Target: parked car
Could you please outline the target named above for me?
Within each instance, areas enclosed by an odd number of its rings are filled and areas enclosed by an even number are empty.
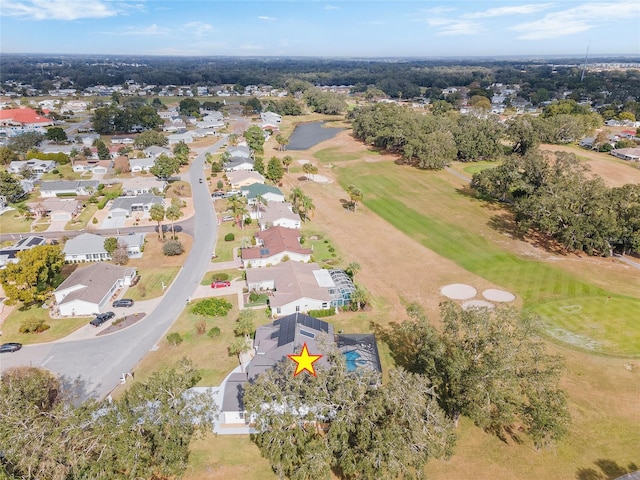
[[[199,183],[203,183],[203,179],[201,177],[199,180]]]
[[[223,198],[225,197],[225,193],[221,191],[214,191],[211,195],[213,199],[219,198]]]
[[[233,221],[235,220],[234,216],[230,215],[224,215],[222,219],[223,222]]]
[[[113,302],[112,307],[115,308],[123,307],[128,308],[133,306],[134,304],[134,300],[125,298],[124,299],[120,299]]]
[[[97,327],[101,325],[107,321],[115,317],[115,313],[113,312],[106,312],[104,313],[98,314],[95,318],[90,321],[90,325]]]
[[[215,281],[211,283],[211,288],[221,288],[230,287],[231,285],[232,284],[228,281]]]
[[[0,353],[15,352],[21,349],[22,348],[22,344],[21,343],[13,342],[8,342],[10,343],[5,343],[1,345],[0,346]]]

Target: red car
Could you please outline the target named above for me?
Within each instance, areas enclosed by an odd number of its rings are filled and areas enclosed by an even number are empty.
[[[211,288],[219,288],[230,287],[231,283],[228,281],[215,281],[211,283]]]

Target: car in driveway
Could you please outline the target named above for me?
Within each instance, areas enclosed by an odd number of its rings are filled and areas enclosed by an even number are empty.
[[[231,285],[232,284],[228,281],[215,281],[211,283],[211,288],[221,288],[230,287]]]
[[[98,314],[95,318],[90,321],[90,325],[97,327],[101,325],[111,319],[115,317],[115,313],[113,312],[103,312],[105,313]]]
[[[5,343],[1,345],[0,346],[0,353],[16,352],[22,348],[22,344],[21,343],[13,342],[8,342],[10,343]]]
[[[118,308],[122,307],[127,308],[131,307],[135,304],[133,299],[122,298],[124,299],[115,300],[112,304],[113,309],[114,308]]]
[[[211,195],[211,196],[214,200],[217,198],[223,198],[225,197],[225,193],[221,191],[214,191]]]

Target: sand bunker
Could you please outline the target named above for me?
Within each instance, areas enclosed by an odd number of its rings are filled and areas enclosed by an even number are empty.
[[[511,302],[515,300],[515,295],[510,292],[502,290],[494,289],[487,289],[482,292],[482,296],[486,299],[491,301],[500,302]]]
[[[495,307],[492,303],[482,300],[471,300],[463,303],[462,306],[463,309],[466,310],[478,308],[485,308],[491,310],[495,308]]]
[[[477,290],[473,287],[469,285],[463,284],[452,284],[442,287],[440,291],[441,294],[451,299],[462,300],[468,299],[473,297],[477,295]]]

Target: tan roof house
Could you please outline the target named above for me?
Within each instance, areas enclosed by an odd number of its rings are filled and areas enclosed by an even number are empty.
[[[128,287],[133,283],[136,276],[136,268],[124,267],[101,262],[75,270],[54,292],[56,308],[61,316],[87,316],[99,313],[108,308],[111,298],[122,288]]]
[[[233,189],[237,189],[257,183],[264,184],[265,179],[263,175],[256,171],[240,170],[235,171],[230,171],[225,174],[230,184]]]

